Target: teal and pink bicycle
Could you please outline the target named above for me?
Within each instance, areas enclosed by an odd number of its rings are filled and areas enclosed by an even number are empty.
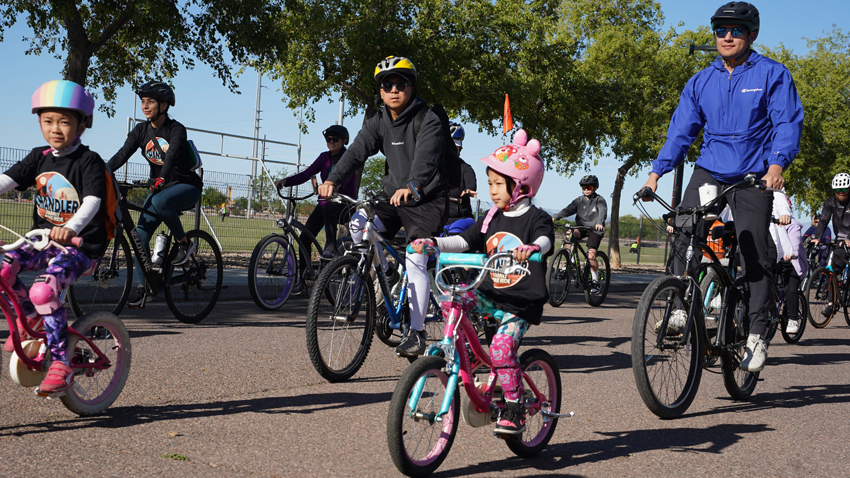
[[[388,415],[387,436],[390,455],[398,470],[409,476],[425,476],[435,471],[447,456],[452,445],[461,419],[472,427],[487,426],[497,421],[505,405],[495,372],[491,368],[491,359],[481,344],[470,314],[473,306],[466,293],[475,290],[483,281],[488,271],[514,274],[529,271],[514,261],[512,252],[497,253],[493,255],[440,253],[437,248],[428,248],[426,252],[437,255],[437,286],[443,294],[441,298],[445,324],[443,341],[428,346],[424,355],[407,367],[393,393]],[[552,438],[559,418],[573,417],[574,413],[560,415],[561,395],[561,381],[558,368],[551,355],[540,349],[530,349],[521,354],[526,430],[522,435],[498,435],[516,455],[527,458],[539,454]],[[470,285],[461,284],[449,285],[442,281],[443,272],[453,268],[480,269],[478,276]],[[537,252],[529,260],[541,262],[542,256]],[[461,386],[466,394],[460,393]]]

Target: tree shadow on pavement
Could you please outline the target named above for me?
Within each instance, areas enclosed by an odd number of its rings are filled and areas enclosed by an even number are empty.
[[[309,414],[325,410],[339,409],[390,401],[392,392],[382,393],[345,393],[307,394],[288,397],[268,397],[240,400],[185,404],[143,406],[113,407],[96,416],[53,421],[48,423],[18,425],[0,428],[0,437],[9,436],[20,436],[78,429],[100,428],[111,429],[122,429],[155,422],[227,416],[245,413],[278,414]]]
[[[741,441],[744,435],[774,430],[767,425],[761,424],[724,424],[701,429],[691,427],[654,429],[619,432],[596,432],[602,439],[577,442],[569,442],[549,445],[537,457],[530,459],[512,458],[479,464],[435,474],[434,476],[462,476],[475,473],[498,472],[503,470],[522,471],[524,476],[535,476],[532,470],[552,472],[587,463],[594,463],[621,458],[626,458],[637,453],[659,450],[677,453],[710,454],[720,454],[725,449]],[[562,473],[558,476],[570,476]]]

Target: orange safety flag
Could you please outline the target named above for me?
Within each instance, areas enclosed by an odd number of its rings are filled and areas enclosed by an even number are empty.
[[[504,109],[504,118],[503,135],[507,133],[513,129],[513,122],[510,107],[508,94],[506,94]]]

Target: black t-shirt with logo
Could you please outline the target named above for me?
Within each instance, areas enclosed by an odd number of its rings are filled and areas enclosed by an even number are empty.
[[[496,252],[503,252],[511,250],[523,244],[531,244],[541,236],[547,237],[554,245],[554,229],[551,217],[543,210],[531,205],[529,210],[520,216],[506,217],[502,211],[498,211],[490,222],[486,235],[480,232],[486,216],[480,216],[476,224],[459,234],[470,246],[470,250],[484,250],[488,256]],[[532,324],[536,325],[540,323],[544,305],[549,297],[545,281],[546,262],[528,262],[524,265],[532,274],[517,274],[507,275],[490,272],[478,289],[495,303],[499,309],[512,313]]]
[[[140,150],[143,156],[150,166],[150,178],[156,178],[161,177],[165,180],[163,188],[167,188],[176,184],[183,183],[193,185],[199,189],[203,189],[203,181],[191,168],[191,160],[188,146],[186,129],[181,123],[169,118],[158,128],[152,128],[149,122],[139,123],[128,135],[124,145],[108,162],[109,169],[114,172],[126,163],[136,150]],[[158,150],[154,144],[154,139],[160,145]],[[159,148],[165,153],[165,157],[160,153]]]
[[[17,189],[22,191],[32,186],[37,187],[34,197],[33,228],[52,228],[56,226],[64,226],[78,210],[86,196],[94,196],[102,199],[100,208],[96,215],[78,234],[84,241],[80,250],[92,259],[102,256],[107,244],[104,216],[106,191],[105,164],[100,156],[82,144],[77,150],[64,157],[56,157],[52,153],[44,154],[48,146],[33,149],[25,158],[8,169],[5,174],[18,183]]]

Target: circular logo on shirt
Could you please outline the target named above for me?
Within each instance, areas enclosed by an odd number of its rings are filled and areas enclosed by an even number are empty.
[[[57,172],[46,172],[39,175],[36,180],[37,193],[34,198],[37,214],[42,218],[58,226],[63,226],[76,212],[80,204],[79,194],[73,185],[63,176]]]
[[[508,232],[498,232],[487,240],[486,247],[486,252],[488,256],[496,253],[509,251],[523,244],[523,242],[516,236]],[[491,272],[491,278],[496,289],[513,287],[526,275],[525,273],[513,274],[504,274],[495,272]],[[523,267],[527,267],[527,261],[520,264]],[[502,263],[497,263],[494,267],[501,267]]]
[[[147,160],[157,165],[162,166],[164,163],[164,158],[157,149],[154,144],[152,140],[149,140],[145,147],[145,156]],[[163,138],[156,137],[156,139],[163,153],[167,153],[169,146],[168,142]]]

